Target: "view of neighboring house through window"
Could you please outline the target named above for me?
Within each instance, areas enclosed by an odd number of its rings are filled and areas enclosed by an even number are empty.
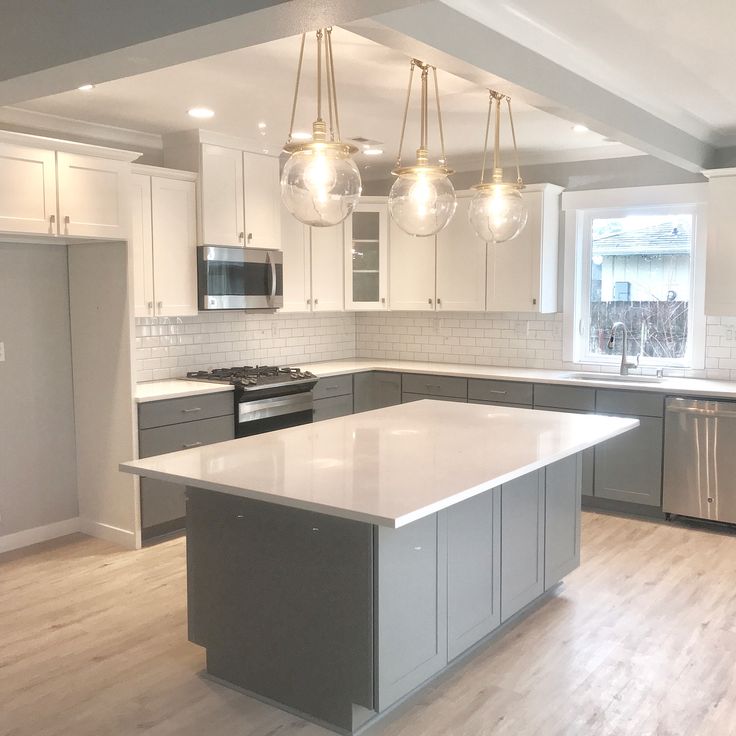
[[[621,354],[623,340],[621,330],[617,330],[613,349],[608,348],[612,325],[621,321],[628,331],[628,356],[640,355],[643,363],[686,363],[689,353],[689,342],[692,328],[691,301],[695,212],[686,206],[675,210],[645,211],[620,213],[603,211],[589,212],[585,220],[584,249],[589,265],[588,273],[583,275],[583,292],[580,357],[584,360],[597,360]]]

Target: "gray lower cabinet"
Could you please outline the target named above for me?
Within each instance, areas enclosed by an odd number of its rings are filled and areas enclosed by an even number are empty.
[[[500,625],[501,617],[500,612],[501,516],[500,512],[501,490],[497,488],[450,507],[447,511],[447,618],[448,660],[452,660],[491,632]]]
[[[377,711],[384,710],[444,667],[447,662],[447,599],[446,516],[440,512],[398,529],[376,527],[377,543],[377,620],[376,647],[378,679],[377,686]]]
[[[505,621],[544,592],[544,469],[526,475],[502,485],[501,492],[501,620]]]
[[[349,415],[353,413],[353,395],[346,395],[314,400],[313,405],[313,422],[324,420]]]
[[[531,407],[533,403],[533,385],[529,383],[482,379],[468,379],[468,402],[473,403],[502,404],[523,407]]]
[[[463,401],[467,401],[468,395],[468,379],[463,377],[421,374],[402,374],[402,394],[420,395],[424,397],[445,398],[453,398]]]
[[[547,591],[580,564],[580,519],[582,458],[580,454],[566,458],[546,467],[545,494],[545,527],[544,540],[545,552],[544,587]]]
[[[355,413],[377,409],[400,404],[402,391],[401,386],[401,374],[387,371],[372,371],[364,373],[355,374],[353,378],[353,409]]]

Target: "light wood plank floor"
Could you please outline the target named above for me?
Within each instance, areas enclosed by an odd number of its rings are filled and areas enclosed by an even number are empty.
[[[584,513],[583,563],[550,601],[459,670],[421,696],[420,700],[379,732],[388,736],[728,736],[736,733],[736,537],[663,524]],[[138,552],[122,551],[98,540],[77,536],[0,557],[0,734],[7,736],[97,736],[139,734],[150,736],[325,736],[327,731],[201,678],[203,651],[186,641],[185,612],[184,540],[178,539]]]

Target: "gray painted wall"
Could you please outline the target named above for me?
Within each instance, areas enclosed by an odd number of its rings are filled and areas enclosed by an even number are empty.
[[[0,341],[5,342],[6,360],[0,364],[0,536],[78,516],[67,262],[67,247],[60,245],[0,244]]]
[[[692,173],[651,156],[642,155],[610,159],[591,160],[529,166],[522,167],[522,176],[526,184],[541,183],[552,183],[562,186],[569,191],[702,182],[708,181],[704,176]],[[456,190],[468,189],[480,180],[480,171],[457,172],[452,178]],[[364,182],[364,193],[370,195],[387,195],[394,180],[394,178]],[[509,167],[506,171],[507,179],[514,174]]]

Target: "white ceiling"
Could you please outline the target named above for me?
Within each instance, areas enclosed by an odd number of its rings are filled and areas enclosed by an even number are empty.
[[[660,118],[716,146],[736,144],[736,87],[734,83],[736,3],[731,0],[591,0],[442,0],[446,4],[543,55],[549,59],[645,109]]]
[[[293,37],[101,84],[86,93],[74,90],[21,104],[22,109],[77,120],[158,134],[199,127],[220,133],[261,141],[264,148],[276,152],[287,136],[300,38]],[[371,159],[361,154],[357,157],[367,179],[385,177],[395,159],[408,77],[409,60],[400,53],[342,29],[335,29],[333,36],[342,133],[344,139],[360,136],[380,142],[384,155]],[[574,133],[570,122],[533,108],[516,97],[513,102],[518,141],[523,164],[599,158],[637,154],[637,150],[606,140],[596,132]],[[460,170],[479,169],[487,107],[487,93],[482,87],[439,70],[439,83],[449,164]],[[315,116],[314,40],[309,37],[296,128],[308,131]],[[410,157],[418,143],[418,123],[414,104],[403,159]],[[190,107],[203,105],[213,108],[216,117],[197,123],[185,113]],[[430,113],[430,154],[437,155],[439,149],[433,109]],[[502,81],[489,77],[487,85],[504,87]],[[508,128],[504,123],[504,149],[510,143]],[[265,135],[260,137],[258,122],[266,122]],[[414,103],[418,101],[418,84],[415,80]]]

